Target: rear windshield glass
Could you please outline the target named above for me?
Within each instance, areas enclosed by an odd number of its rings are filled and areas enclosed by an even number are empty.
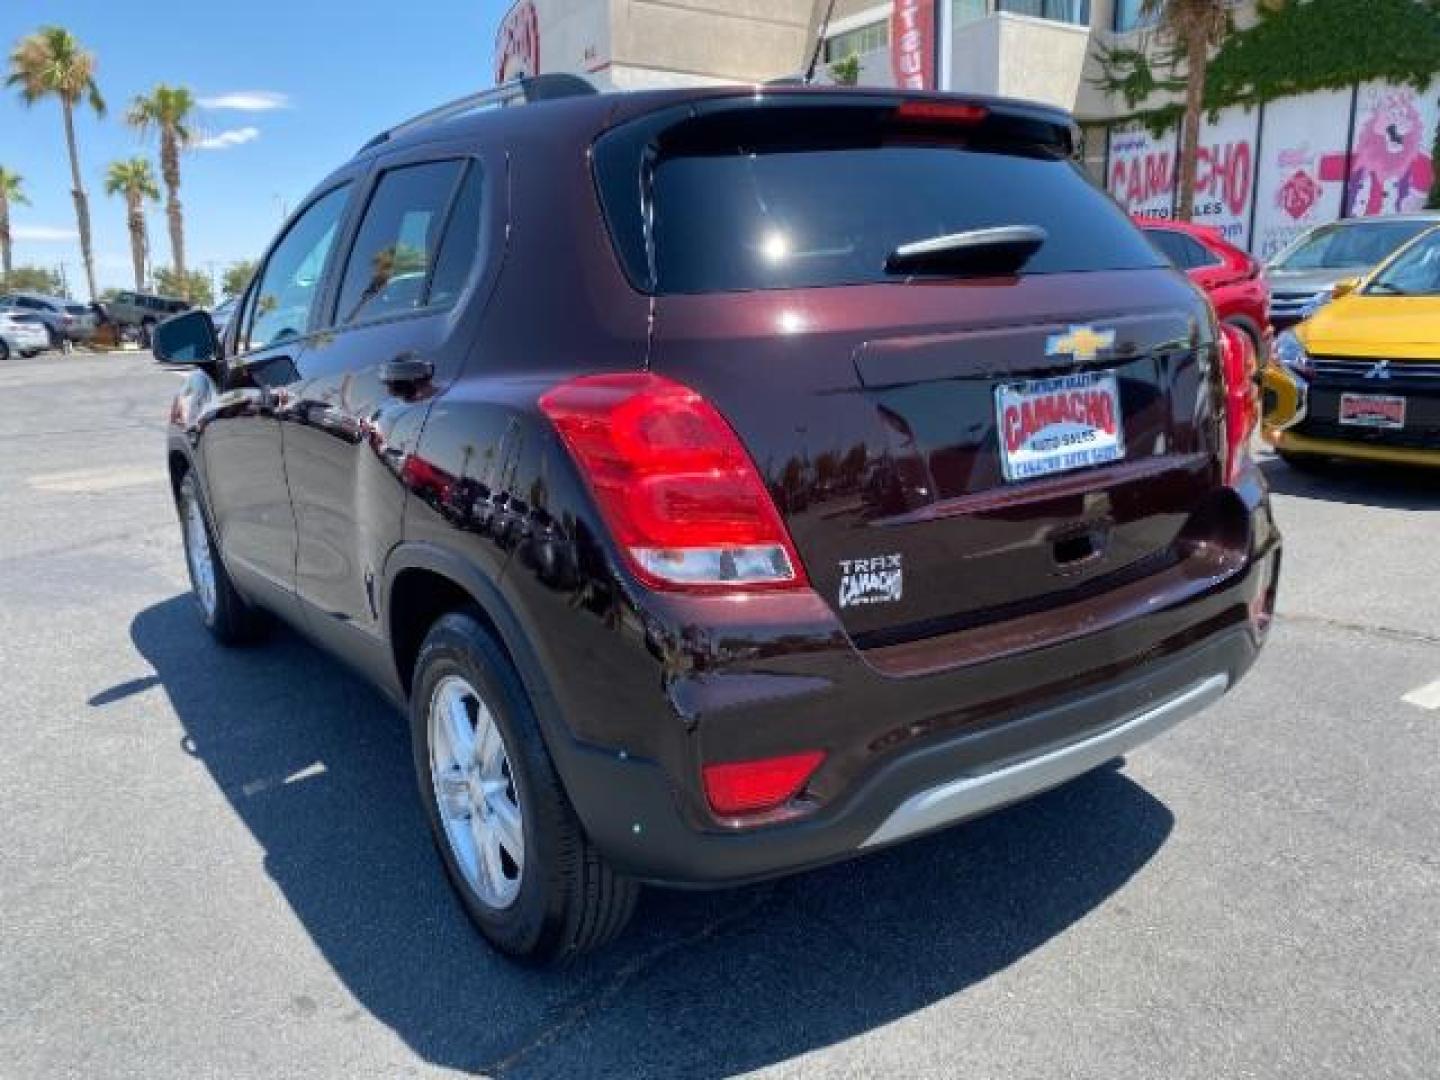
[[[1049,237],[1023,268],[1026,275],[1158,267],[1165,263],[1118,208],[1067,159],[1050,152],[915,145],[892,145],[751,153],[710,154],[664,158],[655,167],[653,181],[655,275],[660,293],[686,293],[862,284],[903,280],[885,269],[886,259],[899,245],[980,228],[1021,225],[1042,227]]]

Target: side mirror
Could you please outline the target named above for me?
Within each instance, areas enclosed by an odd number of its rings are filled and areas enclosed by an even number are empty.
[[[1333,298],[1338,299],[1357,291],[1363,280],[1359,277],[1350,277],[1337,282],[1333,287],[1332,294]]]
[[[221,357],[221,347],[218,334],[209,313],[202,310],[190,310],[170,318],[156,326],[152,333],[152,352],[157,361],[169,364],[204,366],[216,363]]]

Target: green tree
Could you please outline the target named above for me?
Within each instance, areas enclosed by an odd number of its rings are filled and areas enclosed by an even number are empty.
[[[1221,46],[1232,29],[1230,0],[1142,0],[1141,16],[1152,28],[1149,32],[1158,48],[1153,55],[1146,49],[1120,45],[1099,50],[1101,73],[1095,84],[1107,92],[1121,94],[1132,108],[1156,92],[1183,93],[1183,104],[1178,111],[1182,127],[1176,217],[1188,221],[1193,217],[1202,115],[1204,108],[1211,51]],[[1149,114],[1162,127],[1173,123],[1176,118],[1168,107]],[[1279,0],[1262,0],[1262,8],[1274,8]],[[1169,77],[1156,74],[1156,67],[1168,69]]]
[[[171,267],[159,267],[154,272],[155,291],[162,295],[183,298],[201,307],[211,307],[214,303],[213,287],[207,275],[200,271],[189,272],[182,277]]]
[[[244,290],[254,275],[257,265],[253,260],[241,260],[231,264],[224,272],[221,283],[221,290],[222,296],[229,297],[240,295]]]
[[[113,162],[106,173],[105,190],[108,195],[119,195],[124,198],[127,212],[127,225],[130,238],[135,288],[138,292],[145,288],[145,272],[148,250],[148,238],[144,207],[145,200],[158,201],[159,192],[150,162],[147,158],[137,157]]]
[[[23,191],[23,178],[19,174],[0,166],[0,267],[6,275],[13,269],[13,250],[10,223],[10,210],[12,205],[26,205],[30,204]]]
[[[20,40],[11,52],[6,85],[17,89],[27,107],[52,97],[60,101],[70,165],[80,244],[90,297],[97,295],[88,199],[84,187],[73,118],[78,105],[88,104],[98,116],[104,116],[106,107],[95,79],[96,62],[93,54],[85,50],[71,33],[59,26],[44,26],[36,32]]]
[[[191,279],[187,271],[182,208],[179,195],[181,183],[180,154],[191,143],[193,136],[190,119],[196,105],[193,95],[187,87],[159,84],[147,95],[139,95],[133,101],[126,121],[142,132],[155,132],[159,136],[161,171],[167,194],[166,209],[173,265],[182,284],[188,284]],[[197,300],[188,293],[182,293],[184,299]]]
[[[831,64],[829,68],[829,72],[835,84],[841,86],[857,86],[861,74],[859,54],[851,53],[850,55]]]
[[[33,265],[22,265],[0,274],[0,291],[35,292],[55,296],[66,296],[61,277],[57,271]]]

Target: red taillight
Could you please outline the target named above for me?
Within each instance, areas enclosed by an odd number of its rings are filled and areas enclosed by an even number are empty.
[[[826,756],[823,751],[810,751],[791,755],[743,762],[706,765],[702,770],[707,798],[713,810],[720,816],[728,817],[758,813],[775,809],[791,799],[801,790]]]
[[[1225,479],[1227,484],[1234,484],[1249,460],[1249,444],[1259,418],[1255,378],[1257,361],[1254,347],[1246,334],[1231,325],[1222,325],[1220,356],[1225,393],[1225,434],[1226,442]]]
[[[980,104],[917,100],[904,102],[897,107],[895,115],[899,121],[910,122],[968,125],[973,125],[983,122],[989,114],[988,108]]]
[[[556,386],[540,399],[540,408],[553,423],[587,479],[611,531],[640,580],[652,588],[715,591],[799,586],[807,582],[789,535],[755,467],[733,431],[711,404],[690,388],[651,373],[624,373],[581,377]]]

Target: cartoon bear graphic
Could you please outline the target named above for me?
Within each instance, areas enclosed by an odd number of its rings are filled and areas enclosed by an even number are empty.
[[[1374,216],[1422,209],[1433,179],[1433,163],[1425,151],[1426,135],[1425,127],[1413,90],[1388,90],[1369,102],[1369,111],[1357,132],[1352,161],[1349,212],[1351,216]]]

